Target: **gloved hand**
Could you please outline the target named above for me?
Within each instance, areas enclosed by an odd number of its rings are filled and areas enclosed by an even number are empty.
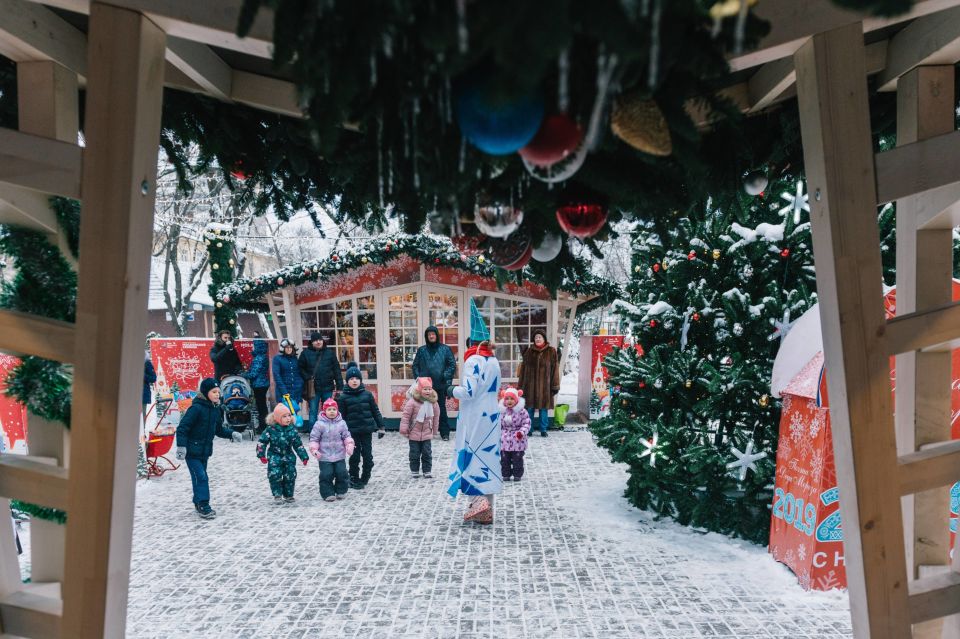
[[[186,451],[187,451],[186,447],[177,447],[176,452],[176,459],[180,460],[184,460],[186,455]]]
[[[382,439],[385,435],[385,431],[382,429],[380,429],[377,434],[378,439]]]
[[[309,460],[308,459],[304,459],[302,460],[301,460],[303,465],[305,466],[307,465]]]
[[[232,441],[235,443],[240,443],[242,440],[242,434],[238,432],[233,432],[231,436]]]
[[[524,433],[521,431],[517,431],[515,436],[518,441],[522,441],[524,437]]]
[[[346,440],[345,447],[347,456],[351,456],[355,449],[355,443],[353,439]]]
[[[268,463],[268,459],[266,457],[263,457],[259,458],[261,463],[263,464],[267,464]]]

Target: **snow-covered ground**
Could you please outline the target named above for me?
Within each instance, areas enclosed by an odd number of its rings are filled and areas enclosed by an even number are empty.
[[[127,635],[134,638],[205,637],[498,637],[749,637],[851,637],[847,599],[842,593],[804,593],[789,570],[772,561],[764,548],[658,521],[629,506],[621,496],[626,475],[623,467],[611,464],[587,432],[566,432],[532,440],[527,457],[527,476],[519,484],[508,484],[499,498],[493,527],[462,524],[463,499],[455,501],[444,495],[445,481],[407,478],[406,442],[393,432],[375,443],[376,466],[373,480],[365,491],[351,491],[346,501],[328,504],[318,498],[316,465],[301,469],[295,505],[273,505],[263,467],[255,458],[253,444],[218,441],[209,468],[217,520],[201,522],[191,509],[189,476],[185,468],[142,484],[138,490]],[[436,469],[442,477],[450,461],[451,444],[437,441],[434,448]]]

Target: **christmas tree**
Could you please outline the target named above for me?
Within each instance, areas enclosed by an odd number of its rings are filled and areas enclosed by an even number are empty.
[[[807,199],[803,177],[784,173],[767,185],[761,177],[751,187],[758,196],[740,192],[722,204],[708,202],[703,214],[641,223],[634,228],[633,280],[627,287],[627,300],[614,305],[642,350],[626,346],[605,358],[613,394],[610,415],[590,427],[615,460],[629,465],[627,495],[633,504],[687,524],[764,543],[768,535],[780,408],[779,402],[768,394],[773,359],[792,322],[815,302],[815,285]]]

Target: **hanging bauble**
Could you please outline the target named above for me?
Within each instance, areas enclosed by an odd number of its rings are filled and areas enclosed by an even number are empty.
[[[217,248],[221,248],[223,247],[223,243],[221,242],[217,242],[216,245]]]
[[[532,252],[532,258],[540,262],[549,262],[555,259],[559,254],[563,247],[563,240],[559,235],[551,232],[547,232],[538,245]]]
[[[497,238],[504,238],[514,232],[522,223],[524,214],[521,209],[505,204],[490,204],[486,205],[479,205],[475,208],[474,217],[474,223],[480,232],[490,237]]]
[[[737,16],[740,12],[744,0],[718,0],[709,9],[710,16],[715,19],[727,18]],[[746,4],[749,6],[756,4],[759,0],[746,0]]]
[[[229,295],[225,295],[222,297],[222,301],[225,303],[229,303],[231,298],[230,297]]]
[[[232,325],[236,323],[234,319],[230,319],[229,322]]]
[[[483,236],[472,233],[460,233],[459,235],[455,235],[449,239],[453,244],[454,248],[461,253],[469,257],[475,257],[483,253],[483,249],[480,245],[483,241]]]
[[[362,264],[366,264],[368,263],[368,259],[366,256],[362,256],[361,259]]]
[[[763,394],[758,400],[758,404],[762,407],[766,408],[769,404],[769,396],[765,394]]]
[[[232,258],[228,260],[228,263],[231,268],[232,267],[235,265],[235,261]]]
[[[284,282],[284,280],[282,277],[278,277],[276,281],[278,286],[283,286]]]
[[[212,265],[212,269],[214,270],[218,270],[219,268],[219,264],[217,263],[213,263]]]
[[[248,285],[244,285],[244,291],[250,291],[251,289],[252,288]]]
[[[611,128],[614,134],[633,147],[642,152],[657,156],[669,156],[672,152],[672,144],[670,130],[662,111],[655,101],[638,93],[620,95],[614,102],[611,118]]]
[[[581,128],[569,115],[561,113],[548,116],[543,121],[533,139],[525,146],[519,150],[520,156],[527,162],[538,167],[546,167],[557,163],[564,159],[578,147],[583,138],[583,132]]]
[[[244,165],[242,160],[237,160],[233,168],[230,172],[231,176],[239,180],[245,180],[249,177],[248,173],[244,169]]]
[[[565,232],[574,237],[583,238],[593,237],[605,224],[607,219],[607,209],[605,205],[599,203],[575,202],[562,205],[557,209],[556,215],[558,223]]]
[[[507,270],[520,270],[530,261],[533,250],[529,234],[524,231],[516,233],[505,239],[492,239],[488,241],[488,253],[492,263]]]
[[[765,173],[759,170],[755,170],[750,172],[744,177],[743,182],[744,188],[747,194],[754,196],[762,194],[768,185],[768,179]]]
[[[712,252],[712,256],[714,260],[716,260],[720,259],[721,255],[721,251],[718,249],[713,249]]]
[[[457,121],[463,136],[480,150],[491,155],[504,155],[516,152],[532,140],[540,127],[544,113],[543,97],[534,93],[506,97],[494,78],[476,72],[458,80],[455,92],[454,103]]]
[[[222,308],[223,304],[223,303],[218,301],[215,305],[217,309],[218,308]]]

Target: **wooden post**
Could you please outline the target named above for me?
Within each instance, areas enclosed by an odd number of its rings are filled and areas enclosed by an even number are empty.
[[[77,144],[79,126],[78,81],[76,73],[52,61],[18,61],[17,68],[19,131]],[[62,582],[64,576],[65,526],[34,517],[30,525],[31,579],[33,583]],[[58,464],[66,466],[66,441],[69,432],[63,425],[52,423],[30,413],[28,420],[28,452],[34,456],[55,458]],[[66,241],[66,234],[61,231],[56,234],[54,240],[69,263],[76,267],[76,263]]]
[[[897,315],[933,309],[952,302],[952,231],[948,229],[920,229],[917,222],[919,210],[925,206],[923,194],[903,198],[897,202],[897,288],[896,297]],[[898,355],[896,359],[896,407],[895,418],[898,454],[914,453],[921,445],[950,440],[951,388],[951,352],[913,352]],[[899,78],[897,88],[898,112],[897,144],[903,145],[954,131],[954,70],[952,66],[917,67]],[[907,570],[911,580],[918,578],[922,566],[944,566],[948,563],[949,533],[944,521],[949,510],[949,486],[903,497],[903,510]],[[940,637],[943,620],[933,620],[914,627],[914,639]]]
[[[895,436],[893,429],[888,357],[881,339],[885,326],[882,292],[876,190],[866,82],[862,25],[857,23],[814,36],[795,53],[800,116],[810,200],[815,261],[843,525],[845,557],[854,636],[880,639],[909,637],[910,628]]]
[[[123,637],[125,628],[133,522],[138,412],[142,390],[143,342],[147,326],[147,297],[164,66],[165,33],[140,13],[92,2],[89,25],[89,72],[86,97],[86,143],[82,181],[83,213],[81,228],[82,267],[79,273],[76,328],[76,352],[72,414],[71,468],[83,470],[70,476],[63,626],[73,638]]]

